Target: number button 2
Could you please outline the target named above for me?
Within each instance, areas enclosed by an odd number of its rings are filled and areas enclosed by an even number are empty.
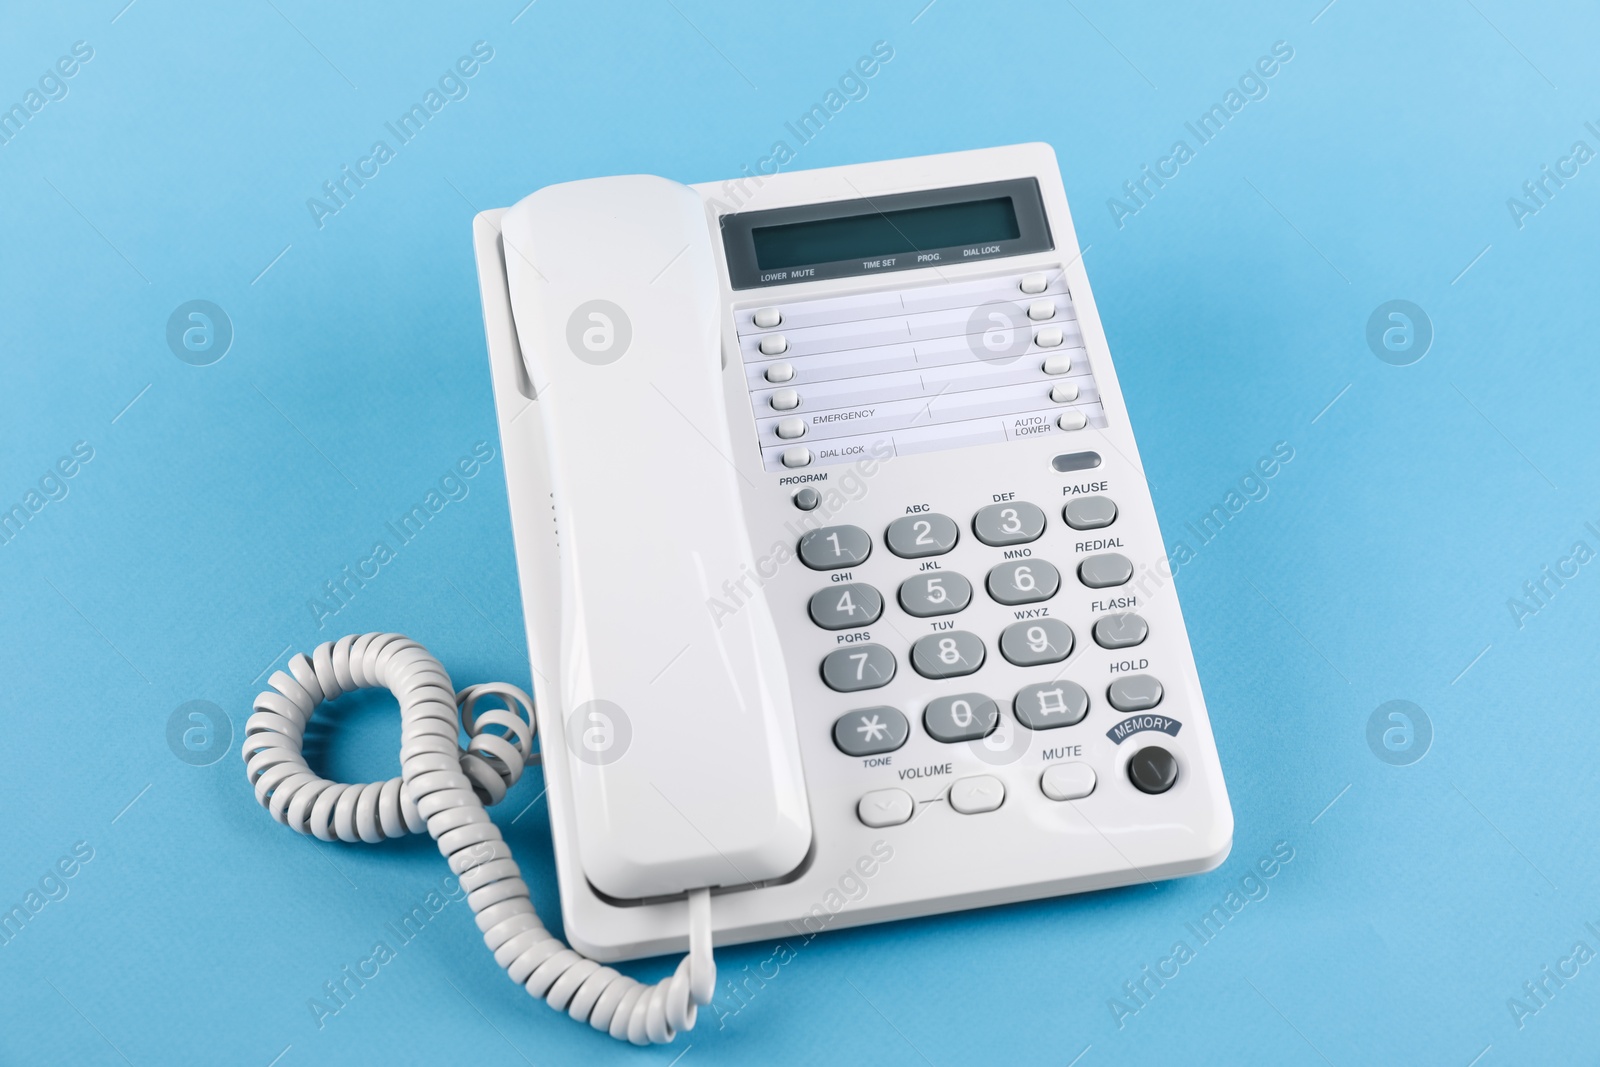
[[[954,547],[958,538],[958,528],[955,522],[945,515],[929,513],[901,517],[890,524],[885,532],[885,541],[892,553],[903,558],[917,558],[947,553]]]

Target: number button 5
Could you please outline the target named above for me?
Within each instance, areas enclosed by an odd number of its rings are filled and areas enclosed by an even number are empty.
[[[959,612],[969,604],[972,594],[972,587],[966,578],[956,572],[932,572],[906,580],[899,588],[899,598],[902,608],[909,614],[916,617],[928,617]]]
[[[947,516],[932,513],[905,516],[890,523],[885,534],[886,544],[894,554],[903,558],[916,558],[947,553],[954,547],[958,538],[958,528],[955,522]]]

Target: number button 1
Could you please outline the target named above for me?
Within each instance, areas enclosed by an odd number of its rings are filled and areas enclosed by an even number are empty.
[[[809,614],[817,625],[828,630],[838,630],[867,625],[877,620],[881,614],[883,603],[881,595],[873,586],[863,583],[844,583],[820,590],[809,601]]]
[[[891,523],[885,532],[885,543],[894,554],[903,558],[916,558],[947,553],[954,547],[959,536],[956,522],[944,515],[930,513],[904,516]]]
[[[920,618],[955,613],[967,608],[972,595],[972,588],[966,577],[954,572],[932,572],[906,580],[899,588],[899,599],[902,607],[908,614]]]
[[[862,562],[871,554],[871,538],[864,529],[851,525],[837,525],[809,531],[799,541],[798,552],[803,562],[814,570],[829,570],[853,566]]]

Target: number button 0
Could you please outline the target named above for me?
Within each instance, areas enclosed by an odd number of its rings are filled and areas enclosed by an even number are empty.
[[[818,591],[809,601],[809,614],[817,625],[828,630],[837,630],[866,625],[876,621],[881,614],[883,603],[881,595],[873,586],[862,583],[845,583]]]
[[[980,694],[969,693],[937,698],[926,706],[924,714],[924,727],[934,739],[943,743],[952,743],[982,739],[995,730],[999,720],[999,710],[996,702]]]
[[[821,669],[823,680],[831,689],[841,692],[851,692],[876,688],[886,685],[895,675],[897,667],[893,654],[883,646],[869,643],[837,649],[824,658]]]
[[[1045,525],[1045,516],[1041,509],[1030,503],[1019,501],[989,505],[979,510],[973,520],[974,535],[986,545],[998,547],[1032,542],[1041,536]]]
[[[1068,625],[1056,619],[1043,618],[1016,622],[1006,627],[1001,633],[1000,650],[1007,661],[1019,666],[1030,666],[1058,662],[1067,658],[1074,648],[1074,634]]]
[[[901,517],[890,524],[885,532],[885,543],[895,555],[905,558],[916,558],[947,553],[954,547],[958,538],[958,529],[955,522],[942,514],[920,514]]]
[[[917,672],[925,677],[937,679],[962,676],[974,673],[983,665],[987,652],[982,640],[970,632],[949,631],[923,637],[913,644],[911,655],[913,665]]]
[[[865,530],[850,524],[820,528],[808,532],[799,540],[798,551],[803,562],[812,569],[827,570],[853,566],[865,560],[871,553],[871,539]]]
[[[906,580],[900,587],[899,598],[902,607],[907,613],[916,617],[928,617],[959,612],[969,604],[973,589],[966,578],[956,572],[932,572]]]
[[[1053,565],[1041,559],[1023,559],[1000,564],[989,572],[986,585],[992,598],[1003,605],[1018,605],[1046,600],[1056,595],[1060,582],[1060,574]]]

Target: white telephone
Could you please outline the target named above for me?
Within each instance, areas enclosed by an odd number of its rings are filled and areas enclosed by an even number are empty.
[[[688,186],[645,175],[556,184],[475,221],[477,256],[537,702],[507,685],[476,686],[457,694],[439,662],[399,634],[351,636],[294,659],[257,701],[243,749],[258,798],[284,823],[326,839],[374,841],[427,828],[462,880],[485,940],[512,977],[559,1009],[634,1042],[671,1041],[715,991],[711,946],[1135,883],[1213,869],[1231,849],[1232,812],[1154,512],[1050,147],[1026,145]],[[348,787],[315,776],[298,752],[305,723],[320,701],[371,684],[395,689],[405,720],[400,778]],[[530,762],[538,729],[568,947],[541,926],[508,848],[486,813]],[[648,988],[600,964],[688,948],[673,977]]]

